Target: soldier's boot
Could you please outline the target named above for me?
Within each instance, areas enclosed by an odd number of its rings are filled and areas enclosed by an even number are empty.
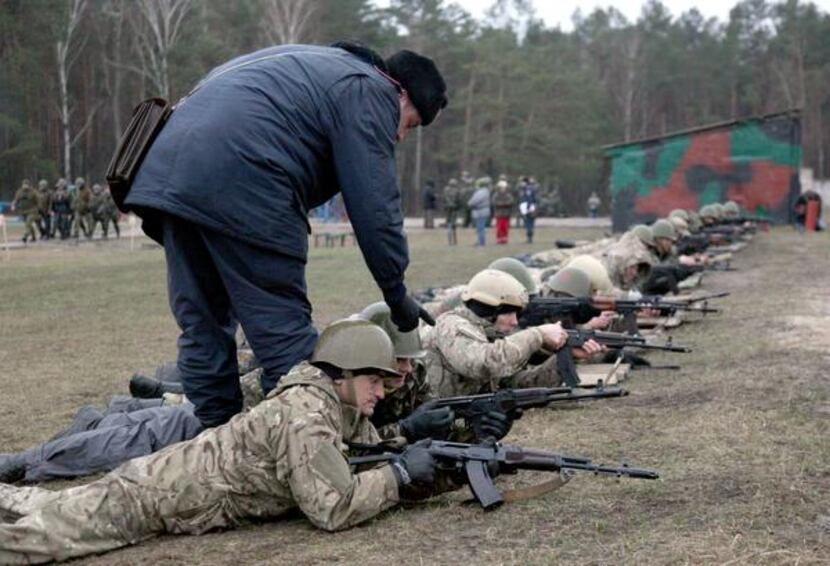
[[[129,390],[132,396],[141,399],[153,399],[162,398],[165,393],[183,394],[183,386],[179,383],[167,382],[161,381],[136,373],[131,378],[129,384]]]
[[[24,478],[26,471],[24,453],[4,453],[0,455],[0,483],[13,483],[21,480]]]

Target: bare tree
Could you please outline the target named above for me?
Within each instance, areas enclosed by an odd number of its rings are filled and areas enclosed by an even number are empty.
[[[110,0],[102,5],[101,9],[106,18],[106,26],[109,30],[109,37],[110,53],[102,52],[102,56],[104,63],[103,67],[109,98],[110,98],[114,139],[118,140],[122,132],[121,107],[121,96],[124,73],[123,55],[124,39],[124,25],[126,18],[126,0]]]
[[[168,57],[179,38],[182,24],[192,6],[192,0],[135,0],[136,17],[132,19],[136,50],[140,67],[129,67],[148,79],[160,97],[169,98],[170,90]]]
[[[264,17],[262,24],[266,39],[275,44],[289,44],[300,43],[309,39],[313,22],[319,3],[312,0],[263,0],[262,4]]]
[[[72,0],[67,6],[66,26],[56,44],[56,54],[59,83],[59,114],[61,123],[64,166],[63,175],[67,180],[71,179],[71,148],[91,122],[89,118],[85,125],[74,139],[71,134],[70,123],[73,110],[69,100],[69,75],[71,70],[84,46],[84,41],[78,38],[77,32],[83,13],[86,7],[86,0]]]

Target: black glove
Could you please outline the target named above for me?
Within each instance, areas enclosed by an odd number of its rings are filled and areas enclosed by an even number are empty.
[[[399,425],[402,433],[409,442],[414,442],[426,438],[445,439],[449,436],[450,430],[454,420],[454,413],[449,407],[445,407],[436,409],[431,409],[426,403],[423,410],[420,408],[407,417],[399,421]]]
[[[399,486],[405,486],[413,483],[417,484],[428,485],[433,484],[435,480],[435,470],[437,463],[429,451],[431,440],[423,440],[408,446],[392,463],[392,469],[396,476]]]
[[[400,301],[389,305],[391,313],[391,319],[400,332],[409,332],[416,329],[419,323],[419,318],[423,320],[429,325],[434,326],[436,322],[431,315],[416,301],[408,295],[404,295],[404,298]]]
[[[480,418],[479,428],[481,436],[488,437],[494,437],[496,441],[504,438],[509,432],[512,427],[514,417],[499,411],[494,410],[486,413]]]

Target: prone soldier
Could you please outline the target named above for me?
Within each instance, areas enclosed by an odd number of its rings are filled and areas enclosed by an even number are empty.
[[[354,474],[343,451],[345,443],[377,443],[380,439],[370,420],[377,402],[384,397],[384,376],[398,377],[391,340],[378,326],[366,321],[348,320],[335,322],[323,331],[309,363],[300,363],[278,383],[265,402],[221,426],[205,431],[193,440],[176,444],[157,454],[133,460],[100,479],[87,485],[58,491],[0,485],[0,509],[18,520],[0,525],[0,562],[35,563],[66,559],[112,550],[163,534],[198,534],[218,528],[232,528],[251,519],[275,519],[298,507],[317,528],[333,531],[356,525],[397,504],[410,490],[429,489],[441,482],[434,458],[422,444],[409,445],[401,454],[380,466]]]

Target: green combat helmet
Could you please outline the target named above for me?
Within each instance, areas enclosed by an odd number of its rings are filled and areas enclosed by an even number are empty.
[[[502,257],[492,262],[487,269],[495,269],[506,273],[512,276],[522,284],[530,295],[536,295],[539,291],[537,285],[527,268],[521,261],[511,257]]]
[[[38,188],[41,192],[42,191],[46,190],[48,186],[48,182],[44,179],[40,179],[38,182]]]
[[[512,276],[502,271],[491,269],[486,269],[473,276],[462,294],[462,301],[474,300],[486,305],[497,307],[505,305],[524,309],[528,301],[528,293],[524,286]]]
[[[568,267],[559,271],[548,280],[547,285],[552,293],[558,293],[567,295],[571,297],[580,298],[590,297],[592,285],[590,280],[587,274],[578,268]]]
[[[689,222],[690,217],[689,212],[683,209],[673,209],[669,214],[668,218],[679,217],[683,219],[684,221]]]
[[[82,188],[85,184],[85,179],[82,177],[77,177],[75,180],[75,185],[78,189]]]
[[[402,358],[413,359],[422,358],[426,355],[426,351],[422,349],[422,346],[419,333],[417,329],[407,332],[400,332],[392,322],[390,310],[388,306],[385,302],[376,302],[366,307],[358,314],[362,319],[367,320],[381,327],[389,336],[393,345],[396,358]]]
[[[369,370],[385,376],[401,377],[400,372],[396,369],[397,363],[392,342],[388,335],[377,325],[367,320],[345,319],[334,322],[325,328],[318,339],[310,360],[311,364],[323,370],[339,370],[339,374],[344,378],[354,377]]]
[[[641,224],[634,227],[630,231],[635,234],[638,239],[649,248],[655,248],[655,243],[653,231],[651,228],[645,225]]]
[[[706,205],[700,208],[699,215],[702,219],[710,218],[715,220],[717,217],[715,212],[711,205]]]
[[[653,224],[651,230],[655,239],[660,238],[666,238],[672,241],[676,241],[678,236],[674,224],[668,220],[660,219]]]
[[[715,203],[711,205],[714,214],[717,219],[720,219],[724,217],[724,206],[720,203]]]
[[[600,260],[590,255],[585,254],[576,256],[569,261],[564,267],[579,269],[588,276],[591,283],[593,293],[601,292],[606,293],[613,291],[613,285],[606,269]]]
[[[702,221],[699,215],[696,211],[689,211],[689,228],[692,233],[698,232],[702,227]]]

